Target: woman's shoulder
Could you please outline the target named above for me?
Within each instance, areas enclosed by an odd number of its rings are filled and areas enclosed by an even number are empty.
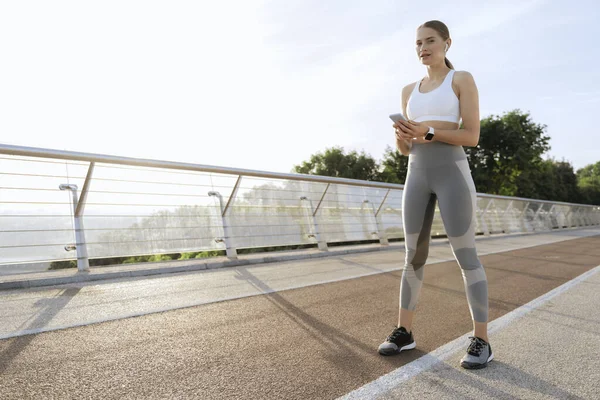
[[[415,86],[418,82],[417,80],[417,82],[413,82],[403,87],[402,92],[403,95],[408,95],[414,90]]]
[[[418,82],[412,82],[402,88],[402,90],[403,92],[408,91],[412,91],[417,83]]]
[[[460,100],[461,93],[465,93],[472,92],[474,88],[476,91],[476,85],[473,77],[471,73],[467,71],[455,71],[455,73],[452,82],[452,87],[456,95]]]
[[[402,89],[402,93],[401,95],[403,104],[407,104],[409,100],[417,82],[413,82],[413,83],[407,85]]]
[[[458,84],[465,82],[471,82],[475,81],[471,73],[467,71],[462,70],[460,71],[455,71],[453,79],[454,82]]]

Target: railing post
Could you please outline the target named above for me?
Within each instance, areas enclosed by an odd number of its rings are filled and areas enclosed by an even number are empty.
[[[318,248],[323,251],[328,251],[327,242],[324,240],[322,235],[320,234],[316,216],[331,184],[327,183],[326,187],[314,211],[312,209],[312,203],[310,200],[309,203],[312,213],[312,224],[316,233],[315,234],[315,238],[318,244]]]
[[[579,225],[582,227],[586,226],[585,225],[585,219],[582,212],[581,207],[578,207],[577,213],[579,220]]]
[[[590,214],[590,209],[589,207],[585,207],[584,216],[585,214],[584,220],[586,221],[586,225],[588,226],[593,225],[593,223]]]
[[[207,195],[217,197],[219,201],[222,224],[224,237],[215,239],[216,242],[224,241],[226,248],[226,254],[229,259],[237,259],[237,251],[232,233],[232,229],[229,222],[229,217],[227,213],[231,204],[237,195],[238,189],[242,178],[239,174],[231,194],[228,199],[227,203],[225,205],[222,196],[218,191],[210,191]]]
[[[573,211],[575,227],[579,228],[580,226],[579,208],[577,207],[573,207],[575,208]]]
[[[385,246],[389,245],[389,243],[381,217],[380,211],[381,211],[386,200],[391,190],[392,189],[388,189],[384,197],[375,214],[376,223],[377,229],[377,234],[380,240],[380,244]],[[374,211],[374,207],[372,204],[373,209]]]
[[[319,209],[330,186],[330,183],[327,183],[326,187],[317,205],[316,209],[313,212],[312,210],[312,215],[315,216]],[[312,208],[312,205],[311,206]]]
[[[363,220],[365,215],[364,214],[364,210],[366,206],[368,211],[370,211],[371,218],[368,219],[371,221],[364,223],[363,227],[367,227],[369,228],[375,223],[377,231],[373,231],[370,229],[368,229],[368,238],[370,239],[372,235],[380,238],[377,225],[376,223],[375,212],[374,206],[370,202],[367,198],[361,204],[361,211],[360,209],[361,220]]]
[[[328,184],[318,204],[317,208],[313,209],[312,201],[308,197],[304,196],[300,197],[300,201],[307,201],[309,206],[309,210],[310,212],[308,216],[310,221],[313,228],[313,233],[308,235],[314,237],[317,242],[318,249],[322,251],[328,251],[328,247],[326,242],[323,238],[319,231],[319,228],[316,217],[316,214],[329,187],[329,184]]]
[[[89,271],[89,261],[85,237],[85,233],[83,221],[83,214],[95,163],[91,162],[89,166],[80,197],[78,197],[78,186],[73,184],[63,184],[59,185],[59,190],[67,190],[71,191],[71,200],[73,212],[73,218],[75,234],[75,247],[77,258],[77,265],[78,271],[83,272]],[[71,246],[66,246],[65,249],[70,250]]]

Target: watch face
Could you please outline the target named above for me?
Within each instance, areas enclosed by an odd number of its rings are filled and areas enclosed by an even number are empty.
[[[435,135],[431,132],[429,132],[425,135],[424,139],[425,137],[425,140],[432,140],[434,136]]]

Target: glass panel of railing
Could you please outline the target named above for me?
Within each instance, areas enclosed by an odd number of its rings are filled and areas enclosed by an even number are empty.
[[[509,206],[510,201],[505,199],[499,198],[492,198],[487,201],[486,207],[485,218],[490,234],[503,233],[506,229],[504,219],[505,212]]]
[[[552,220],[553,204],[549,203],[542,203],[540,211],[538,213],[538,225],[540,231],[547,231],[552,230],[553,222]]]
[[[553,229],[560,229],[566,227],[566,216],[569,207],[564,205],[555,205],[552,211],[551,216],[552,225]]]
[[[489,229],[487,221],[485,218],[485,211],[489,204],[491,199],[486,197],[477,197],[476,202],[476,226],[475,228],[476,234],[486,233]]]
[[[595,223],[595,219],[593,215],[593,209],[590,207],[583,207],[585,211],[584,210],[585,215],[586,225],[592,225]]]
[[[224,249],[224,244],[214,240],[223,236],[219,199],[209,195],[209,191],[218,190],[230,193],[237,177],[194,172],[104,165],[96,165],[90,187],[84,213],[85,234],[89,258],[116,257],[149,254],[192,252]]]
[[[502,227],[502,231],[505,233],[514,233],[523,231],[522,217],[524,213],[527,202],[516,200],[500,201],[499,203],[503,205],[500,208],[502,209],[500,218]]]
[[[584,221],[581,214],[581,208],[578,206],[571,206],[571,211],[570,218],[572,225],[573,226],[580,227],[584,226]]]
[[[573,211],[574,213],[574,207],[569,205],[570,206],[564,206],[563,211],[564,209],[564,222],[567,228],[568,227],[572,227],[576,226],[575,224]]]
[[[592,223],[595,225],[600,224],[600,207],[591,207],[590,211],[592,214]]]
[[[35,262],[61,260],[73,257],[73,253],[64,248],[74,244],[72,194],[68,191],[61,191],[58,187],[62,184],[74,184],[81,185],[87,169],[88,163],[75,163],[26,157],[0,156],[0,265]]]
[[[522,218],[523,232],[533,232],[536,227],[536,214],[541,204],[531,201],[533,202],[527,202]]]
[[[375,215],[387,192],[388,189],[362,187],[336,184],[331,185],[323,201],[322,206],[317,215],[322,234],[327,242],[341,242],[378,239],[378,229]]]
[[[568,209],[567,214],[565,218],[568,226],[570,227],[574,227],[578,226],[578,224],[577,207],[575,206],[571,205],[566,207],[568,207]]]
[[[228,212],[230,222],[232,227],[233,245],[237,248],[248,248],[270,246],[278,246],[316,243],[313,212],[317,207],[328,185],[324,183],[319,183],[249,177],[245,176],[241,181],[238,193]]]
[[[386,235],[388,239],[399,239],[404,238],[402,218],[402,202],[403,190],[390,190],[389,194],[381,208],[380,213],[382,224]]]

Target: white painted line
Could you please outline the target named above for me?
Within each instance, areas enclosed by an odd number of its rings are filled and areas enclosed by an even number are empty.
[[[464,335],[405,365],[337,399],[339,400],[374,399],[383,395],[408,380],[444,361],[460,351],[465,351],[468,341],[468,337],[472,335],[472,331]],[[553,298],[565,292],[600,271],[600,265],[590,270],[539,297],[493,321],[487,326],[490,334],[500,331],[516,320],[528,313],[538,308]]]

